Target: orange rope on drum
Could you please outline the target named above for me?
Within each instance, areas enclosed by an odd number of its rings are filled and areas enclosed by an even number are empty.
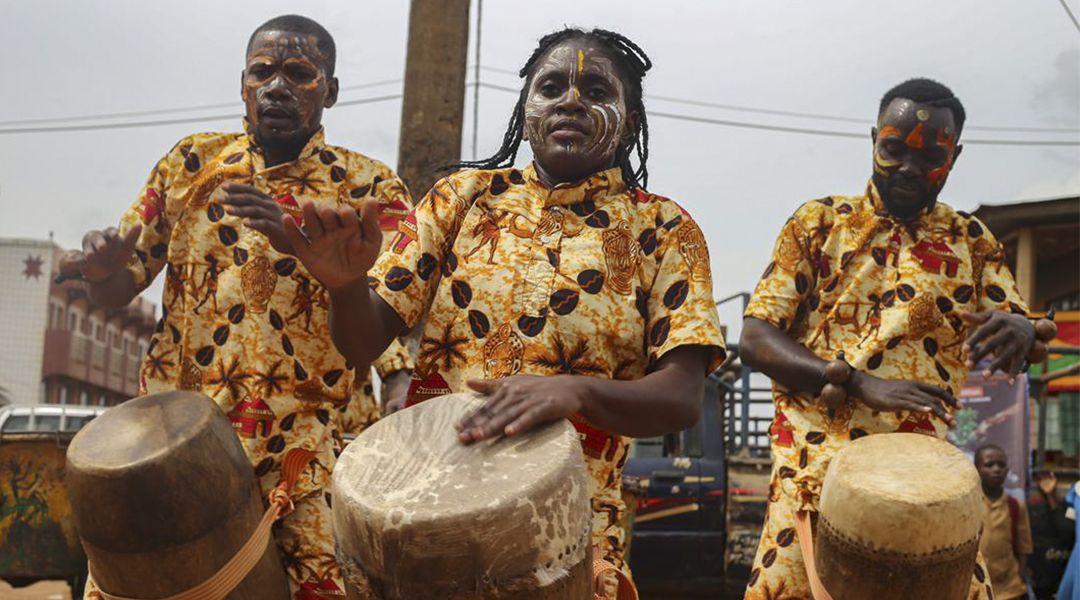
[[[795,515],[795,527],[811,590],[814,600],[834,600],[819,578],[816,568],[813,545],[813,537],[809,511],[797,511]]]
[[[600,558],[595,558],[596,554],[594,554],[593,564],[595,600],[638,600],[638,594],[635,586],[626,574],[612,563]],[[610,599],[605,596],[603,592],[604,588],[604,576],[609,572],[614,574],[618,582],[618,590],[616,599]]]
[[[280,483],[269,493],[269,505],[263,517],[251,536],[232,558],[210,577],[202,583],[190,589],[161,600],[223,600],[248,574],[260,560],[271,540],[271,527],[278,519],[283,518],[293,511],[294,504],[287,494],[299,475],[315,456],[315,452],[303,449],[293,449],[285,458],[282,465],[282,477]],[[99,587],[98,592],[104,600],[142,600],[108,593]]]

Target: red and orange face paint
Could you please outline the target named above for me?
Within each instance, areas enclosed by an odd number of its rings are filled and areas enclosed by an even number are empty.
[[[929,184],[933,187],[939,187],[943,186],[945,180],[952,167],[955,155],[956,143],[956,136],[946,129],[943,128],[938,130],[936,142],[938,146],[945,148],[947,154],[945,162],[941,167],[931,170],[927,176]]]
[[[956,148],[956,136],[946,128],[937,129],[936,146],[943,147],[947,155],[943,165],[927,172],[927,181],[932,188],[940,188],[943,184],[952,167]],[[898,127],[891,125],[883,126],[879,132],[879,139],[883,140],[889,137],[903,137],[905,145],[914,150],[921,150],[925,147],[924,130],[924,122],[928,120],[929,116],[925,110],[918,110],[919,121],[905,137]],[[879,149],[875,148],[874,159],[874,171],[884,177],[890,177],[893,169],[900,165],[900,161],[883,156]]]

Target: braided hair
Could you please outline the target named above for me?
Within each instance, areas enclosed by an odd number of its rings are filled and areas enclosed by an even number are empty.
[[[648,181],[647,161],[648,157],[648,124],[642,98],[642,79],[652,66],[651,60],[639,46],[621,34],[601,29],[587,31],[577,28],[565,28],[541,37],[537,47],[518,74],[525,82],[504,136],[502,145],[493,156],[481,160],[460,162],[452,166],[460,168],[494,169],[512,166],[524,136],[525,113],[524,109],[531,76],[539,60],[558,44],[570,39],[585,38],[599,42],[608,50],[622,77],[626,90],[626,102],[628,111],[638,113],[639,117],[633,140],[630,144],[620,144],[616,150],[615,164],[620,167],[625,184],[630,188],[645,187]],[[631,162],[631,157],[636,153],[638,165],[635,169]]]

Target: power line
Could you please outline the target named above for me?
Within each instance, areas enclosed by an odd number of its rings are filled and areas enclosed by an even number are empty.
[[[740,112],[786,116],[801,118],[872,125],[873,123],[867,119],[791,111],[759,108],[701,101],[658,95],[649,95],[647,98],[674,103],[718,108]],[[1080,133],[1080,128],[1051,128],[1008,126],[991,126],[965,125],[966,130],[998,131],[1003,132],[1058,133]]]
[[[1078,31],[1080,31],[1080,24],[1068,5],[1065,0],[1059,0],[1059,2],[1062,6],[1066,12],[1072,22]]]
[[[649,111],[649,116],[694,122],[753,129],[814,135],[862,139],[866,139],[866,134],[852,133],[818,129],[800,128],[735,121],[714,119],[654,111]],[[964,139],[963,144],[980,145],[1013,146],[1080,146],[1080,141],[1022,140]]]
[[[747,113],[762,114],[826,121],[855,123],[863,125],[873,125],[872,121],[863,118],[859,118],[803,112],[771,109],[722,103],[710,102],[669,96],[646,94],[647,99],[682,104],[700,106]],[[966,130],[1043,133],[1080,133],[1080,128],[1048,128],[1038,127],[965,125]],[[495,67],[481,66],[482,70],[517,76],[516,72]]]
[[[238,101],[227,102],[180,107],[137,111],[130,111],[68,117],[55,117],[0,121],[0,126],[40,124],[46,123],[91,121],[121,118],[139,117],[200,111],[213,109],[230,108],[237,106]],[[378,81],[342,87],[338,90],[342,92],[383,86],[403,82],[399,77],[398,79]]]
[[[781,126],[749,122],[718,119],[655,111],[648,111],[649,118],[656,117],[726,126],[771,131],[846,138],[863,139],[867,137],[865,133],[855,133],[818,129]],[[964,144],[981,145],[1012,146],[1080,146],[1079,141],[1027,140],[964,139]],[[512,93],[521,93],[516,89],[483,82],[479,82],[479,86],[486,88]]]
[[[238,113],[207,116],[130,122],[81,125],[36,127],[0,128],[0,135],[9,134],[36,133],[50,133],[107,130],[118,129],[137,128],[192,123],[241,119],[245,115]],[[334,106],[350,106],[380,102],[401,98],[403,94],[393,94],[384,96],[365,98],[339,102]]]

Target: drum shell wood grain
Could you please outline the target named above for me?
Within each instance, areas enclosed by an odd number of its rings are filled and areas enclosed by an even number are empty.
[[[589,487],[578,437],[569,422],[553,423],[522,435],[465,446],[458,441],[453,425],[459,418],[480,405],[480,400],[465,393],[432,399],[380,421],[360,435],[340,457],[334,473],[333,507],[338,559],[351,600],[410,600],[420,597],[441,600],[513,600],[592,600],[591,584]]]
[[[250,463],[229,421],[211,399],[198,393],[177,391],[144,396],[114,407],[83,428],[72,442],[67,455],[67,481],[77,527],[97,585],[112,594],[138,598],[164,598],[200,584],[224,565],[251,536],[266,510]],[[257,598],[288,600],[288,582],[273,539],[255,567],[227,599]]]
[[[815,530],[814,551],[818,575],[834,600],[903,600],[915,598],[927,600],[964,600],[967,596],[976,566],[983,507],[980,480],[970,459],[946,441],[916,433],[893,433],[868,436],[851,443],[834,458],[826,472]]]
[[[874,552],[843,537],[823,519],[819,519],[817,531],[814,541],[816,564],[821,581],[835,600],[966,600],[970,588],[978,551],[978,538],[963,547],[932,555],[919,556]]]

